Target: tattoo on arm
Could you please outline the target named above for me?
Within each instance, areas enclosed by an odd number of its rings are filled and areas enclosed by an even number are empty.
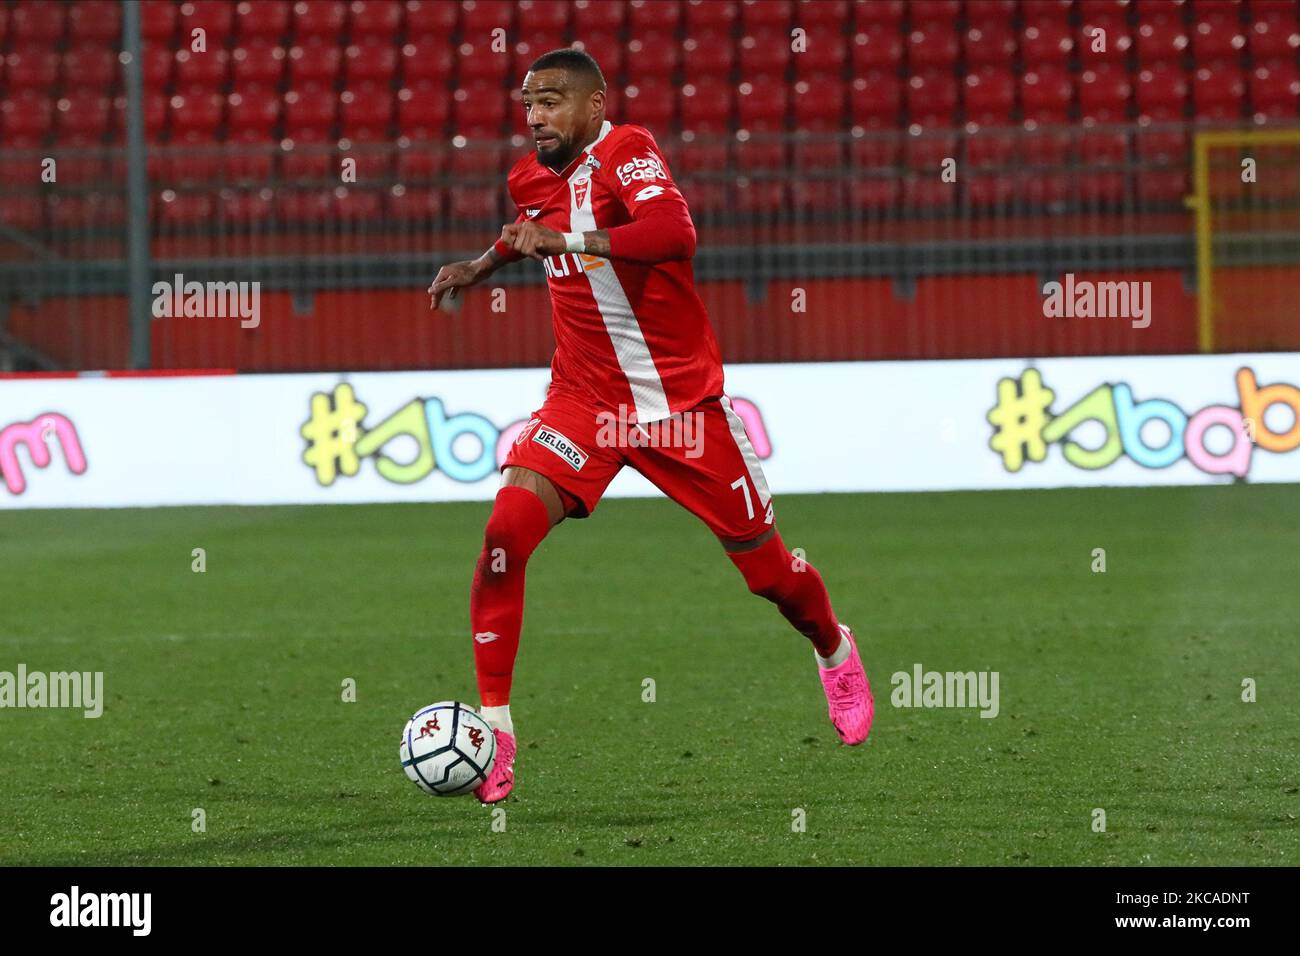
[[[585,246],[585,254],[603,258],[609,258],[610,250],[609,234],[606,230],[584,232]]]

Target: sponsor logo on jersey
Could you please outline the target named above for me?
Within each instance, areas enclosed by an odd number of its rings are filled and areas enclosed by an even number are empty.
[[[540,213],[541,209],[527,209],[526,212],[528,218],[534,218]]]
[[[595,170],[601,169],[601,162],[592,155],[588,154],[584,161],[584,165]]]
[[[647,182],[657,179],[668,180],[668,176],[659,158],[653,155],[649,155],[643,158],[636,158],[618,167],[616,171],[620,182],[624,187],[635,181]]]
[[[540,423],[540,418],[533,418],[528,421],[515,440],[515,445],[522,445],[531,435],[533,431]]]
[[[666,191],[665,187],[657,185],[652,185],[642,188],[634,197],[634,201],[640,202],[664,194]]]
[[[589,456],[563,435],[547,427],[541,426],[532,440],[548,448],[568,463],[576,471],[580,471],[585,465]]]

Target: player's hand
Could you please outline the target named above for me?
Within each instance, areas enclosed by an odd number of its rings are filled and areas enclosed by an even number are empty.
[[[523,255],[540,260],[552,255],[562,254],[567,250],[563,234],[533,221],[525,221],[505,225],[502,230],[501,241]]]
[[[475,261],[468,260],[452,263],[444,266],[440,269],[428,291],[431,296],[431,310],[438,308],[444,296],[450,291],[454,295],[454,289],[472,286],[480,280],[480,273]]]

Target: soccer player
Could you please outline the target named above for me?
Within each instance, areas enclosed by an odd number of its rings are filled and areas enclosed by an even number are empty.
[[[475,793],[486,804],[502,800],[513,790],[516,741],[508,702],[523,618],[526,564],[547,533],[567,517],[585,518],[593,512],[610,482],[628,464],[709,526],[753,592],[772,602],[814,648],[832,723],[844,744],[861,744],[869,734],[875,708],[853,633],[837,620],[822,578],[814,567],[792,558],[775,526],[772,499],[757,456],[726,395],[719,348],[692,279],[696,234],[688,208],[651,133],[636,125],[614,125],[605,118],[605,82],[597,63],[584,52],[562,48],[535,60],[522,85],[523,103],[536,148],[511,168],[507,187],[520,215],[481,258],[444,265],[429,289],[435,309],[446,295],[481,282],[504,264],[527,257],[542,261],[550,290],[556,346],[548,395],[508,454],[471,589],[470,614],[482,714],[494,729],[498,747],[494,770]]]

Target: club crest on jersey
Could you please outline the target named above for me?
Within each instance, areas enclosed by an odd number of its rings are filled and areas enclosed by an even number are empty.
[[[574,202],[576,207],[580,208],[584,207],[590,184],[590,178],[588,177],[574,183],[573,187],[574,193]]]
[[[542,421],[538,418],[532,418],[519,433],[515,440],[515,445],[521,445],[525,443],[531,435],[533,431]]]
[[[541,426],[532,440],[546,447],[563,459],[576,471],[580,471],[585,465],[589,456],[581,450],[563,435],[547,427]]]

